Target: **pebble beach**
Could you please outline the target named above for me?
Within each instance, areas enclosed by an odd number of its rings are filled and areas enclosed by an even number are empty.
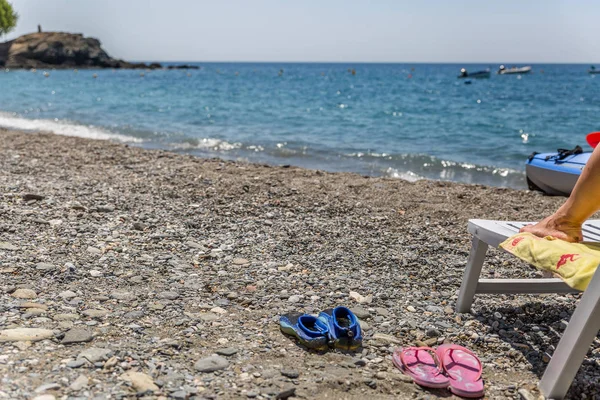
[[[454,398],[447,390],[426,390],[414,384],[394,367],[390,358],[395,347],[455,343],[469,347],[483,360],[487,399],[539,399],[537,385],[580,295],[477,295],[471,314],[455,314],[454,306],[471,245],[466,222],[471,218],[535,221],[555,210],[564,198],[547,197],[530,191],[426,180],[415,181],[202,158],[161,150],[149,150],[114,142],[0,129],[0,399],[367,399],[411,399]],[[360,319],[365,334],[363,350],[353,353],[308,351],[280,332],[277,318],[283,313],[295,310],[312,314],[337,305],[348,305]],[[569,399],[593,398],[600,394],[599,343],[596,339],[571,388]],[[484,277],[537,277],[540,272],[498,250],[491,249],[484,267]]]

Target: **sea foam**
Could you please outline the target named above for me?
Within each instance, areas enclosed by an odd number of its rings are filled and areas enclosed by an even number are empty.
[[[64,120],[32,119],[22,118],[15,114],[0,112],[0,127],[25,131],[48,132],[60,135],[103,140],[113,140],[130,143],[141,143],[142,139],[115,133],[106,130],[92,125],[84,125]]]

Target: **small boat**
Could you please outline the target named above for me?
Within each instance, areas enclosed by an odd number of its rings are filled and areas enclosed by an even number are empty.
[[[505,74],[525,74],[531,72],[531,66],[519,67],[515,67],[507,68],[503,65],[501,65],[497,73],[502,75]]]
[[[528,159],[526,166],[526,176],[529,189],[541,191],[549,195],[556,195],[569,196],[573,189],[592,152],[584,152],[580,146],[576,146],[573,150],[560,149],[555,153],[533,153]]]
[[[477,79],[486,78],[490,78],[490,69],[483,70],[469,73],[464,67],[460,71],[460,75],[456,77],[461,78],[473,78]]]
[[[589,74],[600,74],[600,70],[597,70],[595,66],[593,64],[588,71]]]

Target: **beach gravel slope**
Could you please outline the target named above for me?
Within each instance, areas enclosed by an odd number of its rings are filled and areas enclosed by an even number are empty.
[[[0,398],[30,398],[43,394],[84,398],[132,398],[135,394],[149,398],[200,398],[408,399],[448,395],[443,391],[426,391],[413,384],[393,367],[391,353],[396,346],[429,345],[450,342],[467,346],[481,356],[488,398],[519,398],[523,393],[538,397],[537,382],[572,313],[577,297],[569,295],[523,296],[478,296],[471,314],[455,314],[453,309],[471,241],[465,229],[469,217],[535,221],[555,209],[562,200],[530,192],[432,181],[415,182],[207,159],[86,139],[0,130],[0,330],[44,329],[44,338],[0,342]],[[364,349],[358,353],[310,352],[279,332],[278,315],[295,310],[314,314],[337,305],[349,305],[361,317],[365,334]],[[538,272],[493,248],[483,271],[485,277],[537,277]],[[599,349],[595,343],[570,392],[571,399],[597,395],[600,375],[594,356]]]

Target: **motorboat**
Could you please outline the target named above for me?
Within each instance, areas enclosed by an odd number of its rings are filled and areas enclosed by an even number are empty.
[[[504,65],[501,65],[497,73],[502,75],[505,74],[525,74],[531,72],[531,66],[517,67],[506,68]]]
[[[490,78],[490,70],[489,68],[484,70],[472,72],[468,72],[464,67],[460,71],[460,75],[458,75],[458,78],[473,78],[477,79],[486,78]]]
[[[600,74],[600,70],[596,69],[596,68],[593,64],[588,71],[589,74]]]
[[[559,149],[556,153],[533,153],[528,159],[526,163],[526,178],[529,189],[541,191],[549,195],[556,195],[569,196],[575,185],[592,152],[584,152],[580,146],[576,146],[576,148],[572,150]]]

